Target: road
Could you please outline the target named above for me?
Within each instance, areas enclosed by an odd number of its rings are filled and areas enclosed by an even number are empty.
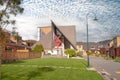
[[[105,79],[108,80],[120,80],[120,63],[112,61],[113,60],[105,60],[104,58],[100,57],[90,56],[90,66],[91,64],[94,68],[98,69],[96,70],[103,74],[105,73],[105,75],[106,75],[111,79]],[[83,57],[86,59],[87,61],[87,57]]]

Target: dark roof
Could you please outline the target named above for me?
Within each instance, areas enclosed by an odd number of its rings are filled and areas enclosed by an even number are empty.
[[[13,43],[9,43],[8,46],[13,46],[20,47],[31,48],[29,46],[25,45],[17,44]]]

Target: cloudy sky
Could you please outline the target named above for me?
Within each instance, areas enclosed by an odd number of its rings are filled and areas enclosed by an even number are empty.
[[[86,16],[88,17],[89,36],[89,41],[99,41],[108,39],[112,39],[114,37],[118,35],[120,35],[120,0],[23,0],[23,3],[20,5],[25,9],[23,14],[21,15],[17,15],[17,17],[15,18],[17,22],[15,26],[17,27],[17,30],[24,40],[27,39],[38,39],[37,31],[37,27],[49,26],[51,24],[50,20],[52,20],[56,23],[55,24],[59,26],[64,25],[75,25],[76,27],[77,41],[86,41]],[[99,21],[93,21],[95,15],[95,13],[98,20]],[[87,16],[87,13],[88,14],[90,15]]]

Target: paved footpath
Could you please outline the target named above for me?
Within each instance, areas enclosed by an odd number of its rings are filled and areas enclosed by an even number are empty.
[[[90,56],[90,64],[98,70],[96,71],[98,71],[103,75],[106,80],[120,80],[120,63],[112,61],[113,60],[105,60],[104,58],[100,57]],[[87,57],[83,57],[86,59],[87,61]]]

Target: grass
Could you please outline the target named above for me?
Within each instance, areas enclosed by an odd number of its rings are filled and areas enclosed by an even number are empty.
[[[120,57],[117,57],[116,56],[115,61],[120,63]]]
[[[7,64],[3,64],[2,69],[2,80],[105,80],[101,77],[100,73],[99,75],[96,71],[90,71],[86,70],[86,65],[87,65],[85,61],[86,60],[74,59],[66,59],[62,58],[58,59],[54,58],[45,58],[40,59],[35,59],[25,60],[17,62]]]
[[[69,59],[63,58],[58,58],[60,59],[56,58],[46,58],[48,59],[44,58],[38,59],[40,58],[36,59],[33,59],[20,61],[18,62],[13,62],[5,65],[32,65],[45,66],[57,66],[70,67],[84,68],[86,68],[86,64],[87,65],[85,61],[86,60]]]

